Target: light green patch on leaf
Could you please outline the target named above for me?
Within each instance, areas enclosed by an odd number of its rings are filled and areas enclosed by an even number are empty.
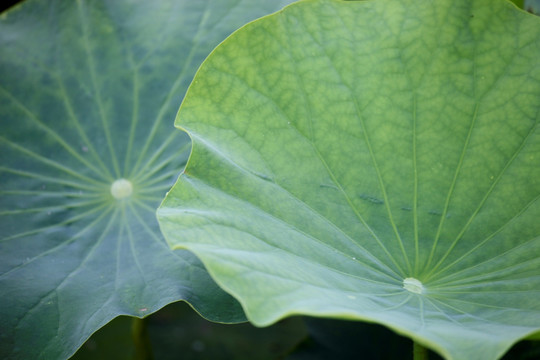
[[[0,16],[0,323],[0,359],[67,358],[95,331],[120,314],[144,317],[172,301],[187,300],[204,316],[216,321],[235,322],[245,319],[239,304],[214,284],[198,258],[186,251],[171,251],[160,234],[154,211],[187,160],[190,144],[188,136],[172,129],[172,119],[197,68],[214,47],[234,30],[251,20],[277,10],[290,1],[182,0],[139,1],[27,0]]]
[[[194,146],[186,169],[157,212],[161,227],[171,247],[191,249],[200,257],[217,283],[241,301],[251,322],[264,326],[294,313],[382,323],[451,359],[494,359],[500,357],[514,342],[540,330],[540,101],[540,20],[504,0],[386,0],[351,2],[308,0],[290,6],[281,12],[248,25],[220,45],[198,71],[179,112],[176,125],[190,133]]]

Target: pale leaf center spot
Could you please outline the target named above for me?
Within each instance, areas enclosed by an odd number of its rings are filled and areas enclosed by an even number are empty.
[[[113,197],[117,199],[122,199],[128,197],[132,194],[133,190],[133,188],[132,183],[128,180],[122,178],[116,180],[112,183],[111,188],[110,190]]]
[[[405,278],[403,281],[403,288],[409,291],[414,293],[421,294],[424,292],[424,287],[422,283],[418,280],[414,278]]]

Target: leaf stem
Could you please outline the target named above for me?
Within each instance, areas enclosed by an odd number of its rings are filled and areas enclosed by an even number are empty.
[[[416,360],[428,360],[428,352],[427,348],[426,348],[415,341],[413,343],[413,359]]]
[[[134,343],[135,349],[135,353],[133,358],[136,360],[151,360],[153,359],[150,340],[149,335],[148,337],[147,321],[146,319],[133,318],[131,330],[132,334],[132,338]]]

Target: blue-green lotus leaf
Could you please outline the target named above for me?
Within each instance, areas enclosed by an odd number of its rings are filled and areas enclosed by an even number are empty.
[[[173,130],[172,121],[189,83],[201,62],[221,40],[248,21],[277,10],[290,1],[182,0],[134,1],[125,0],[103,1],[27,0],[0,16],[0,339],[0,359],[48,359],[67,358],[96,330],[120,314],[144,317],[172,301],[187,300],[204,316],[213,320],[230,322],[244,320],[240,305],[214,283],[199,260],[188,251],[171,251],[160,233],[154,211],[187,160],[190,145],[188,136]]]

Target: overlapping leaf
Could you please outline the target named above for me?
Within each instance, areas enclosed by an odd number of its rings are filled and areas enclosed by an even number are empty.
[[[276,10],[289,1],[162,0],[158,1],[97,1],[29,0],[2,14],[0,22],[0,274],[0,358],[67,358],[98,328],[120,314],[144,316],[173,301],[186,299],[203,314],[216,321],[237,321],[244,318],[237,302],[217,287],[199,261],[187,251],[171,251],[160,234],[154,211],[186,161],[189,151],[189,137],[173,130],[171,120],[199,64],[221,40],[248,21]],[[118,179],[127,179],[132,185],[131,193],[117,199],[111,194],[111,184]]]
[[[197,253],[218,283],[239,299],[251,320],[261,326],[295,313],[379,322],[436,350],[449,359],[493,359],[502,355],[515,341],[540,329],[540,129],[540,18],[524,13],[505,0],[386,0],[351,2],[312,0],[292,5],[281,12],[246,26],[217,48],[199,70],[179,112],[176,125],[188,131],[194,143],[188,166],[158,212],[161,228],[172,247],[185,247]]]

